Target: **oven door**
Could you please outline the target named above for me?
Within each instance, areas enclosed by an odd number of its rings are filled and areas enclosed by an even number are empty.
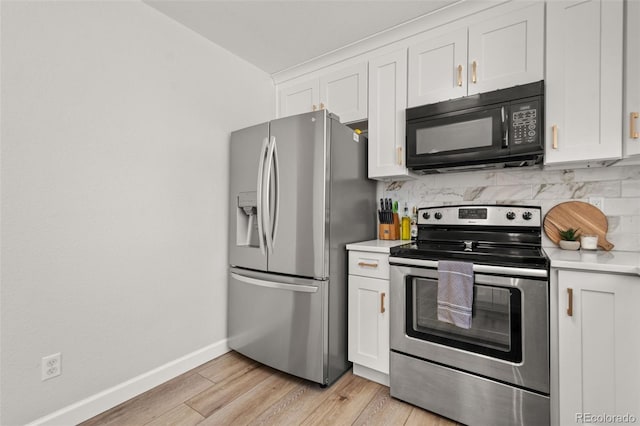
[[[406,133],[407,137],[407,167],[414,169],[427,169],[431,168],[479,164],[484,163],[508,156],[507,121],[508,111],[501,105],[488,107],[482,107],[447,113],[420,119],[415,119],[407,121]]]
[[[412,259],[390,258],[391,268],[390,310],[390,345],[392,351],[402,353],[547,394],[549,389],[548,283],[545,270],[526,269],[476,265],[475,272],[472,325],[471,329],[463,329],[437,320],[437,262]],[[400,265],[409,261],[415,265]],[[539,275],[527,278],[526,274]]]

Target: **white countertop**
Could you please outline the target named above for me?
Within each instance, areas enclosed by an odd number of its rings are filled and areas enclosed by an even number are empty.
[[[348,244],[346,246],[346,250],[355,250],[368,252],[389,253],[391,247],[394,247],[411,242],[408,240],[370,240],[366,241]]]
[[[610,251],[599,250],[595,251],[583,250],[574,251],[557,248],[543,248],[548,257],[553,268],[572,269],[640,275],[640,253],[636,252]]]

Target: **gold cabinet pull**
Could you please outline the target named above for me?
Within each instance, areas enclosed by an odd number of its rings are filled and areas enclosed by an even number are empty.
[[[384,304],[385,294],[383,291],[381,294],[381,298],[380,302],[381,304],[380,309],[380,313],[385,313],[385,308]]]
[[[573,289],[571,288],[567,288],[568,298],[567,316],[573,316]]]
[[[463,69],[462,65],[458,65],[457,70],[457,84],[460,88],[461,87],[463,83],[462,78],[462,73]]]
[[[378,264],[377,263],[359,262],[358,261],[358,266],[363,267],[368,267],[377,268],[378,266]]]
[[[554,149],[558,149],[558,127],[557,125],[553,125],[552,128],[552,148]]]
[[[637,130],[636,126],[636,122],[639,117],[640,117],[640,113],[638,112],[631,112],[630,115],[630,138],[632,139],[636,139],[640,138],[640,135]]]
[[[402,165],[403,164],[402,151],[403,148],[401,147],[397,147],[397,163],[398,165]]]
[[[472,83],[477,83],[477,63],[478,62],[474,61],[472,63]]]

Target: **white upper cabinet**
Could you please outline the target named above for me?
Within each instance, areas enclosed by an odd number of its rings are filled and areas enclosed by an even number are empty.
[[[409,48],[409,62],[408,105],[411,107],[464,96],[467,92],[466,64],[467,60],[467,28],[462,28],[444,35],[428,39]]]
[[[340,117],[342,123],[363,120],[367,119],[367,62],[362,62],[315,78],[291,85],[285,85],[278,89],[279,99],[279,117],[288,116],[323,109],[327,109]]]
[[[622,91],[623,5],[621,0],[593,0],[589,1],[553,1],[547,3],[546,116],[546,130],[545,165],[581,162],[585,163],[619,159],[621,155]]]
[[[286,87],[279,89],[279,117],[283,117],[314,111],[319,108],[319,83],[317,79],[315,80],[307,81],[291,86]]]
[[[367,119],[367,63],[363,62],[347,68],[320,77],[319,81],[321,109],[323,106],[340,117],[341,122],[351,122]]]
[[[368,175],[370,179],[389,180],[405,180],[412,177],[405,165],[405,117],[407,86],[407,50],[403,49],[369,60],[369,118],[368,141]]]
[[[464,27],[436,36],[431,36],[416,44],[409,47],[408,92],[408,106],[411,107],[527,83],[544,79],[544,3],[537,3],[531,6],[513,11]]]
[[[540,2],[534,6],[519,10],[485,21],[469,26],[469,38],[467,76],[469,82],[468,89],[469,95],[527,83],[542,80],[544,75],[544,4]]]
[[[625,92],[625,103],[623,137],[623,154],[625,158],[633,156],[640,158],[640,1],[636,0],[626,1],[626,45]]]

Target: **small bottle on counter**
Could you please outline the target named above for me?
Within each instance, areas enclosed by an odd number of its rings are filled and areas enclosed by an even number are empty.
[[[417,208],[415,205],[412,210],[412,214],[410,224],[410,232],[411,240],[415,241],[416,240],[417,240],[418,233],[417,220]]]
[[[404,240],[409,240],[411,235],[411,227],[410,223],[411,219],[410,220],[407,204],[405,201],[404,212],[404,214],[402,218],[401,225],[401,239]]]

